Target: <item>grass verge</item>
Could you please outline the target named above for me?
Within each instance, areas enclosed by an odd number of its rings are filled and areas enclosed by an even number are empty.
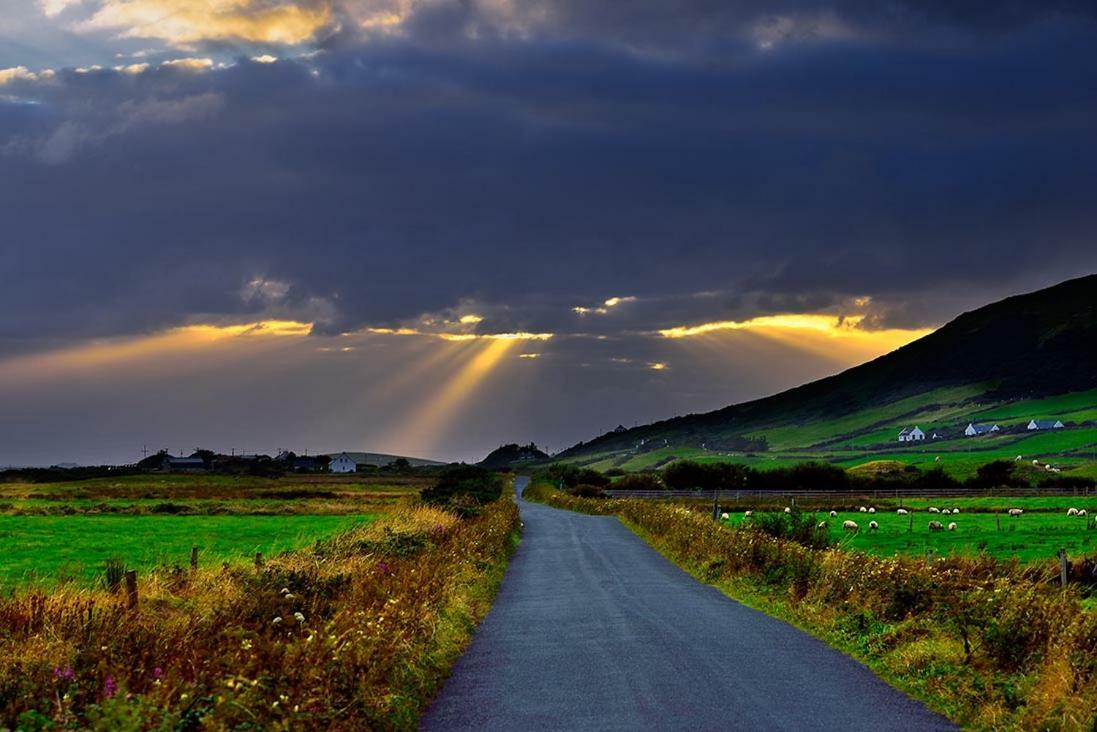
[[[703,582],[711,583],[738,601],[787,620],[865,663],[882,677],[965,727],[991,730],[1091,730],[1097,728],[1097,612],[1083,606],[1076,592],[1050,586],[1043,571],[985,558],[948,557],[932,563],[906,557],[878,557],[840,549],[815,550],[750,529],[720,526],[705,515],[683,507],[640,500],[579,499],[559,492],[542,482],[525,489],[525,498],[572,510],[617,516],[661,552]]]
[[[258,570],[234,567],[142,576],[139,607],[130,609],[125,591],[25,587],[0,600],[0,728],[139,730],[250,729],[411,729],[487,611],[518,539],[519,523],[515,503],[506,495],[469,519],[429,507],[401,507],[383,518],[302,550],[272,558]]]

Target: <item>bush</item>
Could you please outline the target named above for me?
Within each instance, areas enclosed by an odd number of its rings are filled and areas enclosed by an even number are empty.
[[[824,548],[829,545],[829,533],[824,529],[819,529],[817,517],[812,513],[806,513],[794,507],[791,512],[755,513],[750,520],[751,526],[775,538],[789,540],[811,548]]]
[[[496,500],[501,496],[503,488],[503,480],[496,472],[476,466],[461,465],[444,470],[435,485],[421,492],[421,499],[428,504],[446,507],[466,516],[475,514],[481,506]]]
[[[665,486],[661,483],[656,475],[649,473],[636,473],[622,477],[611,485],[613,489],[636,491],[657,491],[664,490]]]
[[[584,483],[576,486],[568,491],[570,495],[583,498],[603,498],[607,496],[599,486]]]

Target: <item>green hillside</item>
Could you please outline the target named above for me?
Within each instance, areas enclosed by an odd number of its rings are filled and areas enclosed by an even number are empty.
[[[680,417],[599,437],[560,453],[559,459],[605,469],[643,470],[658,467],[676,459],[743,462],[760,468],[817,458],[849,467],[878,459],[918,464],[939,464],[959,475],[970,474],[978,464],[1001,458],[1037,459],[1067,474],[1093,474],[1097,465],[1097,364],[1092,356],[1097,338],[1097,274],[1024,295],[1013,297],[962,315],[926,337],[875,360],[833,376],[773,396],[703,414]],[[969,422],[993,422],[1002,429],[991,435],[967,438],[962,432]],[[1035,433],[1025,429],[1030,419],[1063,420],[1065,428]],[[924,442],[898,443],[899,429],[917,425],[928,435]],[[735,449],[749,437],[750,447]]]

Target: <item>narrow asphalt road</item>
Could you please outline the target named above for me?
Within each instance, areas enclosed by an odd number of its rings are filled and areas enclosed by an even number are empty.
[[[520,501],[524,532],[493,607],[441,692],[420,722],[423,730],[840,730],[953,730],[949,722],[883,682],[864,666],[789,625],[730,600],[715,589],[698,582],[649,547],[614,518],[586,516]],[[527,483],[519,478],[519,493]]]

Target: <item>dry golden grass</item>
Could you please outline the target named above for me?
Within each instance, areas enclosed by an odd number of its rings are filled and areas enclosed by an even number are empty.
[[[518,518],[514,502],[505,497],[486,507],[479,517],[462,520],[445,511],[419,506],[399,508],[382,520],[301,551],[273,558],[260,569],[207,569],[180,574],[160,573],[140,578],[140,608],[129,610],[124,593],[69,588],[47,591],[30,587],[0,601],[0,728],[202,729],[410,729],[487,610],[516,537]]]

